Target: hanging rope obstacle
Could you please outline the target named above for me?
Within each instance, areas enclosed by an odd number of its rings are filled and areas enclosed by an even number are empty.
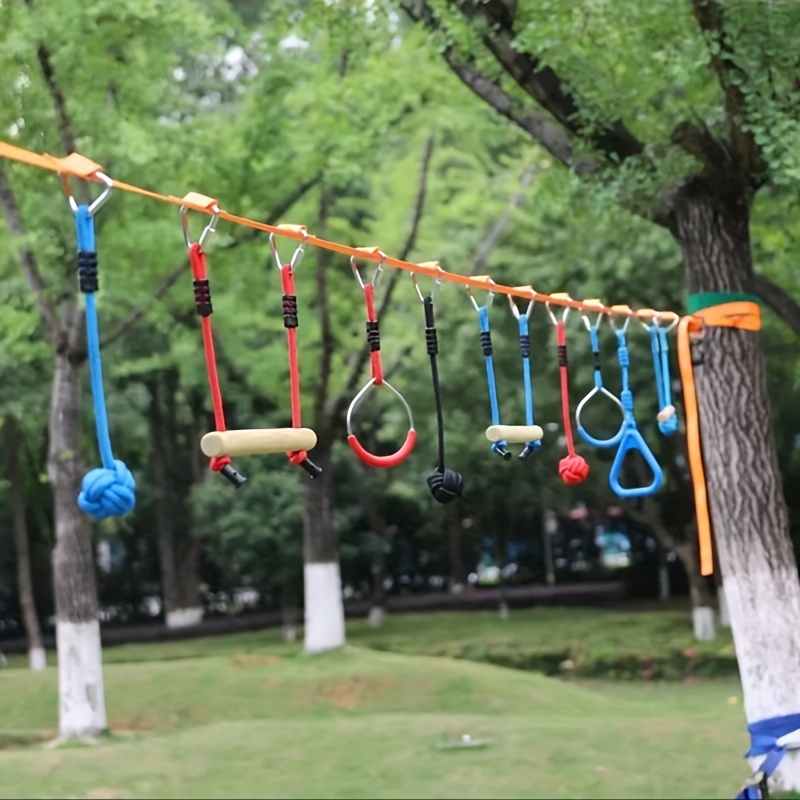
[[[565,483],[572,485],[582,482],[588,477],[590,470],[589,466],[583,457],[576,453],[574,445],[569,396],[569,383],[567,349],[565,322],[571,307],[565,306],[560,320],[555,316],[548,301],[546,307],[553,323],[556,327],[558,360],[560,373],[562,416],[564,431],[568,453],[559,463],[558,471],[560,476]],[[560,293],[552,296],[564,300],[570,299],[566,293]]]
[[[629,385],[629,370],[630,358],[626,338],[627,328],[631,318],[626,316],[622,326],[617,328],[611,316],[609,322],[615,331],[618,347],[618,359],[621,372],[622,388],[620,398],[624,411],[624,418],[621,440],[609,473],[609,485],[619,497],[626,499],[643,497],[655,493],[663,483],[663,472],[655,457],[639,431],[635,420],[633,398]],[[619,479],[625,457],[628,452],[638,450],[653,474],[653,481],[646,486],[627,488],[621,486]]]
[[[520,312],[513,297],[509,294],[508,299],[511,311],[518,323],[520,347],[523,366],[523,379],[526,423],[526,427],[530,428],[530,438],[525,443],[524,448],[517,457],[522,460],[526,460],[531,453],[541,448],[542,429],[534,424],[534,407],[530,358],[531,352],[529,329],[529,322],[534,306],[535,300],[530,300],[524,314]]]
[[[215,426],[218,432],[226,432],[224,410],[215,352],[211,317],[213,312],[210,284],[208,277],[206,259],[203,244],[210,233],[214,232],[218,217],[218,207],[215,200],[191,192],[184,199],[191,202],[205,205],[212,210],[212,218],[203,231],[198,241],[193,243],[190,237],[188,227],[188,206],[181,206],[180,213],[184,240],[188,250],[193,279],[193,289],[196,312],[200,318],[205,358],[215,421]],[[206,456],[210,456],[210,469],[221,474],[238,489],[247,479],[231,466],[230,454],[216,453],[208,453],[201,441],[201,448]]]
[[[101,172],[98,166],[78,155],[86,163],[82,165],[87,178],[91,176],[105,183],[105,190],[90,204],[77,205],[65,175],[61,175],[69,204],[75,218],[77,238],[77,261],[80,292],[84,293],[88,362],[98,445],[102,466],[91,470],[84,476],[77,503],[82,510],[96,520],[126,515],[134,508],[136,499],[134,477],[123,461],[114,458],[110,438],[103,382],[98,316],[95,295],[99,288],[98,265],[95,236],[94,217],[108,199],[114,183]]]
[[[654,311],[650,323],[642,321],[641,324],[648,333],[650,339],[653,358],[659,409],[657,416],[658,426],[663,435],[670,436],[678,431],[679,422],[671,395],[672,388],[669,358],[669,350],[668,335],[677,326],[679,319],[677,315],[668,327],[661,327],[661,315]]]
[[[481,344],[484,356],[492,424],[486,430],[486,438],[492,443],[490,449],[505,460],[511,460],[511,454],[508,449],[508,443],[525,443],[526,447],[542,438],[544,431],[537,425],[521,426],[501,425],[495,375],[489,313],[494,298],[493,281],[487,275],[473,278],[489,285],[486,303],[484,306],[479,306],[468,285],[466,291],[478,315]]]
[[[381,361],[379,324],[374,302],[374,290],[382,268],[382,262],[379,263],[371,282],[365,284],[360,275],[354,255],[351,260],[352,271],[364,294],[367,315],[366,330],[366,338],[370,353],[371,368],[372,376],[352,400],[346,414],[347,440],[352,450],[367,465],[379,468],[390,468],[401,464],[413,451],[416,441],[416,436],[411,409],[402,394],[385,379]],[[392,455],[380,456],[371,453],[364,448],[353,432],[352,417],[356,409],[371,388],[385,386],[400,400],[407,414],[409,425],[407,436],[401,448]],[[372,253],[377,248],[363,248]]]
[[[423,295],[419,287],[416,275],[411,272],[411,278],[418,296],[424,307],[426,348],[430,361],[437,421],[438,463],[427,479],[428,486],[435,500],[442,504],[447,504],[461,497],[463,493],[463,480],[461,474],[447,468],[445,464],[445,449],[443,409],[437,359],[438,351],[438,340],[434,312],[434,295],[441,283],[441,279],[436,279],[429,295]],[[432,262],[424,265],[439,268],[438,263]]]
[[[624,418],[624,407],[617,397],[604,387],[602,375],[598,332],[598,328],[603,316],[602,312],[598,313],[596,321],[592,322],[587,313],[582,311],[581,315],[585,326],[589,333],[593,359],[594,386],[582,399],[576,408],[575,417],[577,431],[581,438],[589,444],[598,448],[609,448],[618,445],[622,438],[624,429],[624,422],[620,427],[616,434],[608,439],[603,440],[595,438],[588,433],[581,422],[581,414],[588,403],[593,397],[602,395],[615,402]],[[600,301],[587,300],[586,304]]]
[[[281,276],[282,290],[283,322],[286,329],[290,384],[290,396],[292,423],[292,428],[296,430],[302,429],[301,401],[297,338],[298,314],[294,272],[302,259],[304,251],[302,241],[296,248],[291,260],[288,264],[283,264],[276,245],[274,234],[270,234],[269,241]],[[323,471],[309,459],[306,449],[287,452],[287,457],[291,463],[299,466],[307,472],[311,478],[317,478]]]

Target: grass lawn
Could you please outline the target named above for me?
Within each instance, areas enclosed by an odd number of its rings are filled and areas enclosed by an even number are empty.
[[[686,797],[729,798],[737,792],[747,769],[741,757],[746,745],[738,681],[728,678],[687,682],[638,682],[566,681],[489,664],[385,651],[415,640],[423,650],[438,642],[466,637],[546,635],[543,611],[514,614],[506,624],[490,614],[444,614],[393,618],[380,633],[355,623],[349,629],[352,644],[345,651],[309,658],[268,632],[164,644],[114,647],[106,651],[107,708],[113,735],[93,746],[47,747],[41,742],[54,735],[56,720],[56,674],[6,668],[0,677],[0,797],[146,798],[151,797]],[[446,746],[465,733],[485,741],[485,748],[456,748]],[[581,626],[589,611],[567,611]]]

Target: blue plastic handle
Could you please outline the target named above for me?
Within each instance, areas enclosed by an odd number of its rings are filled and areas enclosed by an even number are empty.
[[[588,433],[582,425],[578,425],[576,429],[578,433],[586,443],[597,448],[608,448],[613,447],[621,442],[625,431],[624,423],[615,435],[611,438],[604,440],[596,439]]]
[[[610,470],[609,479],[610,488],[621,498],[628,499],[648,496],[658,491],[663,482],[663,471],[649,447],[633,421],[627,421],[624,427],[621,441]],[[630,450],[636,450],[640,452],[652,473],[653,479],[650,485],[631,488],[622,487],[619,482],[619,477],[625,457]]]

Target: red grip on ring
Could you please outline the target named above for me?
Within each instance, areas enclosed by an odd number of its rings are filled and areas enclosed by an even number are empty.
[[[405,460],[410,455],[414,448],[416,441],[416,432],[414,428],[409,429],[405,442],[401,448],[394,454],[386,456],[377,456],[367,451],[360,443],[354,434],[348,435],[348,442],[351,448],[360,459],[365,463],[370,466],[378,468],[389,468],[397,466]]]

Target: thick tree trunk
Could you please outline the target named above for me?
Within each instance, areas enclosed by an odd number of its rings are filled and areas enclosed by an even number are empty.
[[[714,533],[743,688],[745,712],[749,723],[777,716],[800,713],[800,630],[796,627],[800,609],[800,584],[789,534],[787,509],[784,501],[771,424],[770,405],[766,387],[764,360],[759,333],[727,328],[707,328],[701,348],[702,364],[696,367],[702,441]],[[742,191],[739,198],[726,189],[722,198],[716,197],[713,182],[699,177],[685,185],[674,207],[673,230],[682,248],[691,292],[747,291],[752,274],[748,210]],[[800,790],[800,761],[791,753],[780,767],[781,784]]]
[[[200,624],[205,613],[199,595],[199,545],[193,534],[193,522],[189,498],[193,481],[192,467],[185,443],[181,442],[177,428],[176,394],[178,381],[177,373],[172,371],[155,376],[148,384],[151,395],[150,414],[150,428],[154,444],[152,467],[156,485],[156,525],[166,624],[168,628],[179,628]]]
[[[80,443],[80,368],[67,352],[59,351],[56,356],[49,424],[48,476],[53,490],[56,543],[53,555],[53,567],[60,699],[59,730],[62,738],[93,737],[107,729],[102,666],[101,641],[97,610],[98,606],[94,560],[88,521],[77,505],[82,477],[78,454]]]
[[[304,474],[300,476],[303,483],[304,541],[304,575],[305,619],[304,648],[307,653],[317,653],[339,648],[345,644],[345,624],[337,538],[333,516],[333,482],[331,452],[331,442],[320,436],[312,455],[314,461],[324,472],[315,480],[310,480]]]
[[[463,591],[467,579],[467,575],[464,565],[462,533],[463,533],[461,514],[457,502],[445,507],[445,523],[447,535],[450,579],[450,592],[457,593]]]
[[[14,538],[16,554],[18,595],[28,642],[29,667],[33,670],[43,670],[46,666],[46,656],[35,601],[30,554],[30,547],[26,505],[20,463],[22,439],[17,420],[9,414],[5,423],[6,430],[7,466],[6,476],[9,482],[11,498]]]
[[[695,550],[695,541],[689,541],[683,544],[675,545],[674,550],[681,562],[686,572],[690,590],[690,596],[692,604],[692,616],[694,636],[699,641],[709,641],[715,639],[715,618],[711,595],[706,579],[700,575],[699,565]]]

